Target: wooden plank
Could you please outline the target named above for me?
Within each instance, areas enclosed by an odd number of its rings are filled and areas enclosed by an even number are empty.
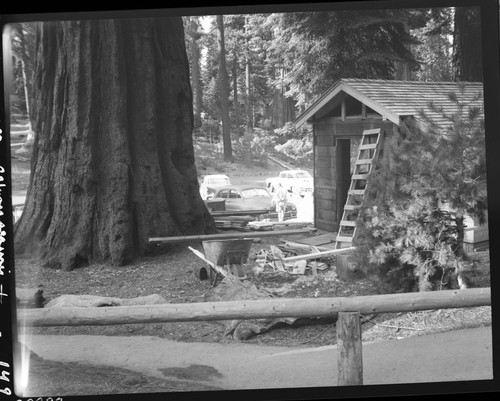
[[[348,195],[363,195],[365,194],[365,190],[363,189],[358,190],[352,189],[351,188],[348,192]]]
[[[205,255],[201,252],[193,248],[188,246],[189,249],[197,256],[208,264],[215,270],[220,274],[225,277],[227,277],[228,273],[223,269],[205,257]]]
[[[392,128],[394,124],[388,120],[384,121],[380,118],[376,119],[364,119],[358,118],[360,119],[347,119],[343,122],[339,119],[331,118],[331,131],[335,136],[356,137],[361,137],[363,131],[369,129],[376,129],[381,128],[387,130],[388,132],[392,132]]]
[[[318,229],[330,232],[336,232],[338,229],[338,223],[335,221],[333,221],[321,219],[316,216],[315,219],[315,227]]]
[[[373,144],[364,144],[359,146],[358,150],[371,150],[376,148],[377,146],[377,144],[375,143]]]
[[[321,157],[330,157],[334,154],[335,150],[335,147],[322,147],[316,146],[315,151],[316,155],[320,156]]]
[[[330,250],[307,254],[299,255],[285,258],[281,258],[283,262],[293,262],[303,260],[309,260],[316,259],[333,255],[344,252],[350,252],[356,249],[354,248],[356,247],[350,247],[348,248],[338,249],[334,249]]]
[[[342,236],[337,236],[336,241],[339,242],[352,242],[353,238],[354,237]]]
[[[316,246],[328,244],[333,243],[335,240],[336,234],[331,232],[328,232],[328,233],[312,236],[298,240],[295,240],[295,242],[311,246]]]
[[[356,165],[371,164],[373,163],[373,159],[360,159],[355,162]]]
[[[329,147],[334,146],[334,139],[333,135],[318,135],[316,138],[316,145],[320,147]]]
[[[327,202],[324,207],[333,207],[334,203],[334,193],[333,189],[317,188],[315,190],[315,204],[317,205],[321,205],[325,203],[323,202]]]
[[[326,210],[334,208],[334,206],[335,204],[333,199],[329,198],[317,198],[315,201],[315,205],[317,209],[324,209]]]
[[[148,239],[149,243],[178,243],[194,241],[233,239],[240,238],[255,238],[277,236],[282,236],[300,234],[310,234],[316,231],[316,228],[308,228],[306,229],[299,229],[283,230],[259,232],[251,232],[235,233],[219,234],[197,235],[170,237],[153,237]]]
[[[317,214],[316,214],[318,218],[326,220],[331,220],[329,221],[335,222],[337,217],[336,210],[318,208],[317,210]]]
[[[311,221],[307,220],[294,220],[288,221],[290,220],[285,220],[281,222],[277,221],[272,221],[268,222],[274,227],[275,226],[292,226],[296,225],[300,226],[311,225],[312,223]]]
[[[336,177],[335,169],[330,166],[326,167],[321,167],[316,165],[314,170],[315,174],[315,178],[318,179],[318,178],[325,179],[329,181],[335,181]]]
[[[210,212],[211,215],[215,217],[224,216],[256,216],[265,214],[269,213],[269,210],[262,209],[264,210],[241,211],[221,210],[214,210]]]
[[[316,235],[311,237],[296,239],[294,242],[310,247],[313,246],[317,247],[319,251],[326,251],[333,248],[329,247],[329,245],[335,245],[335,233],[326,233],[328,234]]]
[[[290,250],[297,249],[309,251],[312,251],[311,247],[313,246],[298,241],[302,241],[300,239],[295,241],[282,240],[282,242],[284,242],[283,246],[287,249],[292,249]],[[329,248],[323,247],[319,245],[314,245],[314,248],[316,248],[316,250],[322,251],[326,251],[331,249],[333,248]]]
[[[333,157],[333,151],[332,154],[322,155],[315,154],[315,160],[316,162],[320,160],[325,161],[331,161]]]
[[[18,309],[18,321],[22,326],[31,327],[109,325],[190,321],[203,321],[292,317],[337,317],[339,312],[355,311],[361,314],[374,314],[410,312],[425,310],[487,306],[491,305],[491,288],[472,288],[461,290],[451,290],[375,295],[351,297],[321,298],[286,298],[234,301],[209,302],[101,307],[78,307],[26,309]]]
[[[323,158],[317,158],[315,162],[315,167],[318,168],[326,168],[333,169],[335,165],[334,159],[332,158],[325,158],[321,157]]]
[[[314,181],[315,187],[316,188],[326,189],[330,189],[334,188],[335,184],[333,180],[330,178],[315,177],[315,183]]]
[[[340,225],[343,226],[355,227],[356,225],[356,221],[355,221],[343,220],[345,221],[341,221]]]

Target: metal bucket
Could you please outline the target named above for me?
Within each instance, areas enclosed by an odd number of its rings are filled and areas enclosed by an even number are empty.
[[[208,241],[202,241],[205,257],[213,263],[219,266],[224,266],[228,264],[237,264],[246,263],[252,245],[253,239],[244,238],[242,239],[214,240]]]

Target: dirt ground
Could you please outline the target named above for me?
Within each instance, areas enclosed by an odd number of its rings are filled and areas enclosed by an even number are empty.
[[[202,302],[210,297],[219,286],[211,287],[209,281],[200,279],[199,269],[207,265],[187,248],[187,244],[181,244],[174,247],[169,254],[144,258],[129,266],[117,267],[106,264],[94,265],[70,271],[65,271],[41,268],[35,260],[18,259],[15,266],[16,282],[19,287],[42,289],[46,302],[64,294],[82,295],[86,294],[110,297],[129,298],[157,294],[171,303]],[[197,388],[185,387],[178,381],[162,380],[122,369],[47,361],[35,356],[30,363],[29,394],[43,394],[66,395],[65,388],[71,388],[74,394],[76,389],[82,394],[91,392],[102,394],[199,391],[214,390],[200,382]],[[321,271],[314,277],[309,269],[304,275],[294,275],[269,269],[256,275],[254,257],[257,252],[280,241],[276,238],[263,242],[255,242],[245,269],[249,280],[259,288],[267,290],[277,297],[296,298],[327,297],[345,297],[376,294],[380,292],[377,280],[370,278],[349,281],[340,279],[333,274],[331,268]],[[363,316],[363,342],[396,339],[468,327],[477,327],[491,324],[491,307],[486,307]],[[183,322],[156,324],[134,324],[110,326],[49,327],[33,329],[35,334],[82,334],[112,336],[155,336],[182,342],[234,343],[239,341],[226,332],[225,322],[210,322]],[[280,324],[263,333],[252,336],[244,341],[252,344],[313,347],[336,344],[335,320],[329,319],[301,319],[292,324]],[[482,274],[478,274],[476,284],[483,287],[489,286],[489,256],[487,251],[477,253],[476,257],[481,258]],[[188,244],[195,248],[202,249],[198,244]]]
[[[211,298],[218,287],[212,287],[208,280],[200,280],[200,268],[207,268],[206,263],[189,250],[188,245],[203,252],[201,245],[193,244],[177,244],[169,254],[142,258],[132,265],[117,267],[106,264],[98,264],[67,271],[42,268],[35,260],[17,259],[15,269],[17,288],[41,288],[46,302],[64,294],[85,295],[97,295],[105,297],[132,298],[155,294],[160,296],[170,303],[182,303],[203,302]],[[268,267],[261,273],[257,273],[256,253],[280,242],[278,238],[271,239],[253,243],[248,262],[244,267],[248,280],[258,288],[269,292],[276,297],[290,298],[345,297],[380,294],[381,290],[377,279],[368,277],[355,280],[343,280],[337,277],[331,267],[319,272],[315,277],[308,268],[303,276],[275,271]],[[229,342],[237,341],[225,333],[224,322],[175,322],[177,323],[123,325],[37,328],[34,332],[52,334],[134,335],[151,335],[184,342]],[[335,332],[328,329],[336,323],[327,319],[300,319],[292,325],[281,324],[269,331],[247,339],[251,343],[287,346],[305,345],[316,346],[335,343]],[[422,330],[409,329],[405,335],[403,330],[388,330],[383,334],[374,329],[381,323],[398,316],[379,315],[365,317],[365,341],[395,338],[395,336],[422,334]],[[428,326],[433,313],[416,312],[411,314],[405,327],[418,325],[418,316],[426,315]],[[475,256],[482,260],[483,270],[489,272],[489,252],[477,252]],[[476,286],[489,287],[489,276],[482,274],[476,277]],[[464,322],[473,325],[476,319],[470,315]],[[445,331],[450,328],[450,322],[443,323]],[[459,315],[466,312],[455,311]],[[325,261],[332,263],[332,258]],[[484,322],[480,316],[479,323]]]

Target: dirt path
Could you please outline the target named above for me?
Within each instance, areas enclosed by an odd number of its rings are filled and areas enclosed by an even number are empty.
[[[132,370],[142,374],[165,379],[205,384],[225,389],[257,389],[336,386],[337,356],[336,346],[326,346],[314,348],[263,346],[241,343],[224,344],[214,343],[181,343],[149,336],[124,337],[106,336],[71,336],[35,335],[28,346],[42,358],[62,362],[75,362],[93,365],[106,365]],[[403,339],[363,344],[363,370],[364,384],[385,384],[484,380],[493,379],[492,354],[492,337],[491,326],[453,331]]]

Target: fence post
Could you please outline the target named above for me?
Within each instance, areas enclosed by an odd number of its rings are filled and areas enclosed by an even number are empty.
[[[362,347],[362,343],[360,316],[360,312],[339,312],[337,323],[337,341],[338,363],[338,386],[363,385]]]

